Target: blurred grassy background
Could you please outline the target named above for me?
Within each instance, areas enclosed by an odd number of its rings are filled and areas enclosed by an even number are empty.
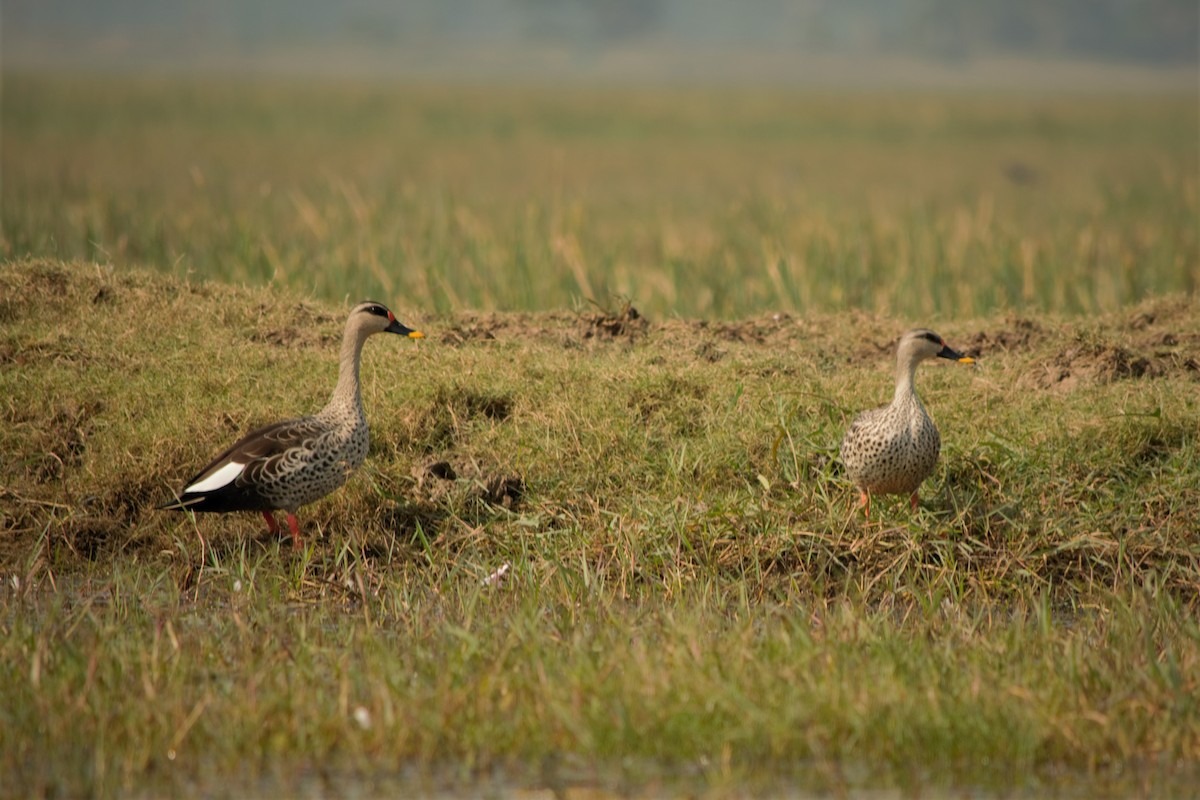
[[[82,258],[251,284],[274,283],[327,299],[372,296],[440,313],[463,308],[537,310],[627,298],[651,315],[730,318],[768,311],[869,309],[912,318],[977,315],[1007,308],[1081,313],[1112,309],[1158,292],[1195,292],[1200,276],[1197,185],[1199,120],[1194,96],[1019,96],[1011,94],[830,93],[730,90],[493,89],[191,78],[63,78],[6,74],[4,100],[2,241],[4,257]]]

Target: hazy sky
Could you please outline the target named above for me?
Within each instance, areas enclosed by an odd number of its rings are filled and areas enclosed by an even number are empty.
[[[1084,78],[1100,69],[1185,82],[1197,71],[1200,13],[1198,0],[404,0],[204,0],[5,0],[0,25],[5,67],[82,66],[91,69],[172,69],[477,78],[811,82],[865,82],[897,78],[896,70],[907,70],[916,81],[949,81],[976,73],[984,78],[1038,81],[1047,61],[1068,65],[1065,75]]]

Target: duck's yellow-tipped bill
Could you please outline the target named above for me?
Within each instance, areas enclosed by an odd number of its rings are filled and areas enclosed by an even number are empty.
[[[958,359],[958,363],[972,364],[976,363],[974,358],[968,356],[964,356]]]
[[[420,339],[425,338],[425,334],[421,331],[413,330],[407,334],[408,338],[416,339]]]

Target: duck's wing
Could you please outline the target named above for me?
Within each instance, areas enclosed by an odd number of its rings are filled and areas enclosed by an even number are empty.
[[[188,482],[176,499],[159,507],[163,509],[185,509],[200,511],[268,510],[273,507],[269,489],[283,476],[305,463],[316,439],[325,432],[326,426],[313,416],[279,422],[253,430],[228,448]]]

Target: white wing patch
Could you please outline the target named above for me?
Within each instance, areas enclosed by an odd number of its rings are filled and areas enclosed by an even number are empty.
[[[228,485],[241,475],[247,465],[231,461],[220,468],[207,477],[185,488],[184,493],[201,493],[213,491]]]

